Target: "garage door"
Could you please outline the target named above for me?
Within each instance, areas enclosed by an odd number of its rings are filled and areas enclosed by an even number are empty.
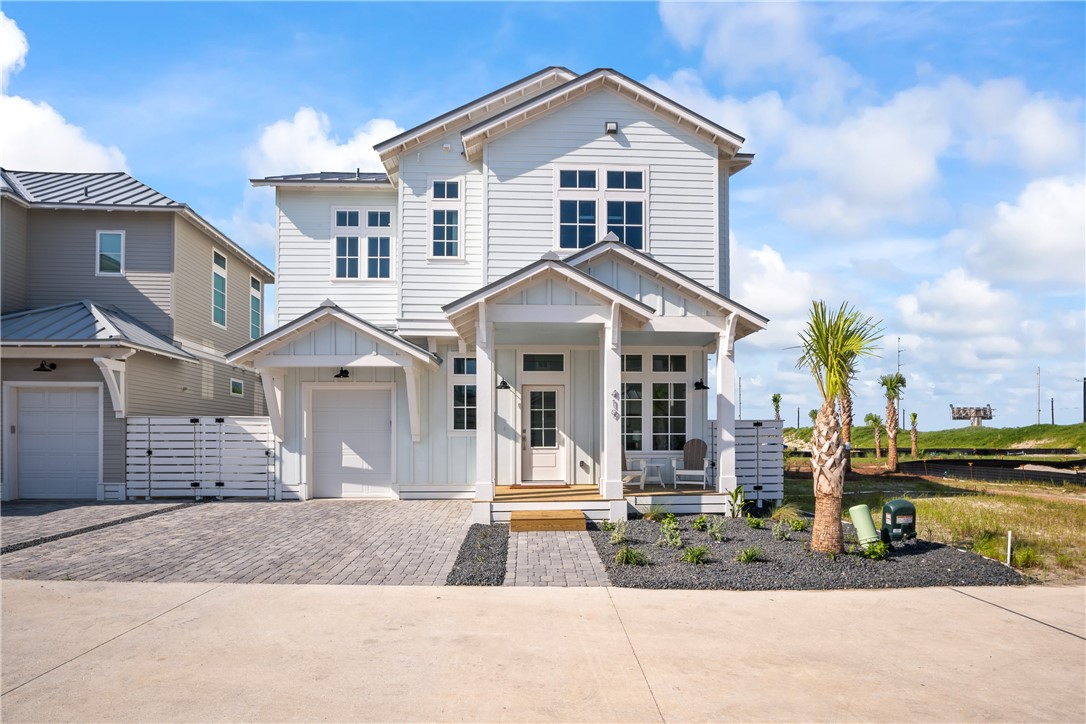
[[[19,497],[26,499],[75,498],[96,498],[100,467],[100,424],[99,393],[98,389],[64,388],[23,388],[18,391],[18,473]]]
[[[312,466],[314,496],[319,497],[392,497],[392,467],[391,390],[366,390],[323,389],[312,391]]]

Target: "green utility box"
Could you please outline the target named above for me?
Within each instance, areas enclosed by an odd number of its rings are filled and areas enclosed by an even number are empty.
[[[914,505],[908,501],[900,499],[895,499],[884,504],[882,512],[882,523],[880,536],[883,542],[888,543],[916,537],[916,510]]]

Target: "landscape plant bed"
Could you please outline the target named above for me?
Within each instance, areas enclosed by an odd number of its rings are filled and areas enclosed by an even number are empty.
[[[624,545],[611,544],[612,533],[595,526],[589,534],[606,568],[611,584],[619,587],[665,589],[792,590],[980,585],[1014,585],[1028,582],[1018,572],[995,561],[942,544],[922,540],[894,544],[890,556],[884,560],[869,560],[858,555],[859,546],[852,543],[856,552],[832,556],[809,552],[810,532],[790,532],[791,540],[776,540],[769,520],[763,529],[750,529],[745,519],[724,519],[724,541],[711,541],[704,531],[693,530],[694,516],[678,516],[677,522],[684,547],[705,546],[708,550],[707,562],[699,565],[681,561],[683,550],[655,545],[661,534],[661,524],[641,518],[627,521]],[[626,544],[647,558],[646,565],[617,564],[614,556]],[[740,564],[736,559],[739,552],[755,546],[760,553],[758,561]],[[856,541],[852,527],[844,525],[846,540]]]
[[[509,527],[505,525],[492,525],[475,524],[471,525],[459,550],[456,561],[446,580],[446,585],[487,586],[500,586],[504,583],[508,550]]]

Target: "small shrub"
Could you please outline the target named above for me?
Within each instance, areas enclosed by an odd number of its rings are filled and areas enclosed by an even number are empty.
[[[1022,546],[1012,551],[1012,564],[1016,568],[1024,569],[1043,566],[1043,559],[1031,546]]]
[[[708,527],[708,518],[705,514],[701,514],[695,519],[693,523],[693,529],[697,531],[707,531]]]
[[[790,521],[802,518],[802,512],[798,504],[794,502],[783,503],[775,508],[770,515],[770,519],[776,521]]]
[[[714,516],[707,524],[706,534],[709,539],[718,542],[723,542],[726,538],[724,533],[725,519]]]
[[[615,528],[615,524],[609,520],[602,520],[599,525],[600,529],[607,532],[613,531]]]
[[[683,545],[680,532],[677,523],[669,524],[666,521],[661,527],[661,533],[660,538],[656,541],[656,545],[664,547],[682,548]]]
[[[618,545],[626,542],[627,525],[626,521],[621,521],[618,523],[613,525],[610,537],[610,545]]]
[[[859,553],[861,556],[870,560],[883,560],[889,557],[892,550],[891,546],[881,541],[877,541],[870,544],[865,548],[860,549]]]
[[[707,562],[709,553],[708,547],[698,545],[689,547],[684,550],[682,554],[681,560],[686,563],[697,565],[701,565]]]
[[[619,549],[613,561],[619,565],[633,565],[642,566],[647,564],[647,559],[644,554],[627,545]]]
[[[781,520],[772,528],[772,533],[775,539],[781,541],[786,541],[791,539],[791,530],[788,526],[786,520]]]
[[[808,530],[811,524],[809,520],[805,518],[797,518],[792,520],[787,521],[787,523],[793,532],[804,532]]]
[[[731,518],[736,518],[740,517],[743,508],[745,504],[745,494],[742,486],[738,486],[728,493],[729,513]]]
[[[756,562],[762,559],[763,552],[758,546],[751,546],[739,550],[736,555],[736,561],[745,564]]]
[[[746,518],[747,524],[749,528],[754,529],[764,529],[766,524],[764,519],[758,517],[752,516],[748,514]]]
[[[648,520],[656,522],[663,520],[668,512],[667,506],[659,503],[651,503],[643,514],[643,517]]]

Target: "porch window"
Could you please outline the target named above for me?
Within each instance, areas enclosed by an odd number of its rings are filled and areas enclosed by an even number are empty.
[[[637,373],[641,373],[643,370],[643,362],[642,355],[638,354],[622,354],[622,372]]]
[[[477,430],[477,412],[475,375],[476,371],[476,357],[469,357],[458,356],[452,358],[450,399],[451,403],[451,430],[455,432],[470,432]]]
[[[524,354],[522,364],[522,368],[524,372],[560,372],[564,371],[564,355],[560,354]]]
[[[652,371],[655,373],[667,372],[680,373],[685,373],[687,369],[686,362],[686,355],[681,354],[677,355],[660,355],[654,354],[652,357]]]
[[[642,383],[622,383],[622,427],[623,449],[627,451],[643,451],[643,404]]]
[[[652,383],[652,449],[660,451],[671,451],[682,450],[686,437],[686,419],[687,409],[686,392],[687,384],[683,382]]]

